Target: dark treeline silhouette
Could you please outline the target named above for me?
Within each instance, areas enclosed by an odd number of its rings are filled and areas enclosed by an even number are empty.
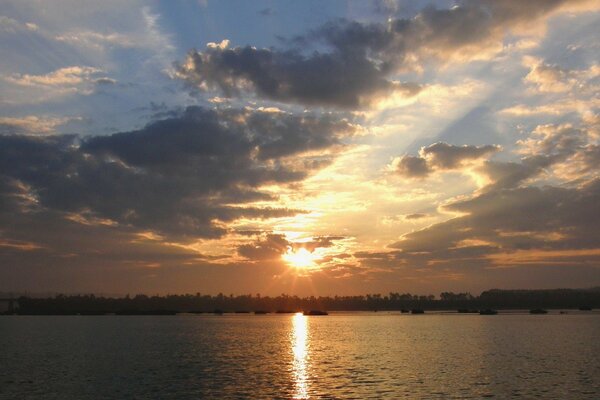
[[[274,297],[255,295],[211,295],[195,294],[156,296],[138,295],[131,297],[114,298],[91,295],[59,295],[47,298],[18,297],[18,308],[12,311],[19,314],[53,315],[72,314],[103,314],[107,313],[126,314],[172,314],[178,312],[278,312],[293,312],[307,310],[350,311],[383,311],[417,309],[432,310],[472,310],[493,308],[498,309],[562,308],[569,309],[600,308],[600,288],[587,289],[517,290],[500,290],[496,289],[485,291],[479,296],[473,296],[469,293],[442,292],[439,297],[396,293],[391,293],[387,295],[375,294],[352,296],[303,297],[284,295]]]

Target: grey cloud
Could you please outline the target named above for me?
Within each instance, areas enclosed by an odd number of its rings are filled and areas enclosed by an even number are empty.
[[[238,254],[241,256],[251,260],[271,260],[278,259],[286,252],[288,247],[290,244],[284,235],[278,234],[268,234],[264,240],[260,240],[252,244],[246,244],[238,247]]]
[[[413,83],[398,84],[389,79],[393,74],[403,69],[411,67],[411,63],[432,60],[446,60],[454,56],[469,59],[474,55],[480,55],[487,47],[500,45],[505,34],[513,28],[531,24],[567,2],[563,0],[517,2],[504,0],[500,1],[464,1],[450,9],[438,9],[430,5],[410,19],[402,18],[383,23],[363,23],[341,20],[329,23],[306,35],[282,42],[289,47],[282,49],[258,49],[250,46],[229,48],[212,44],[203,51],[191,51],[185,62],[177,66],[179,76],[193,86],[201,88],[218,88],[227,96],[235,96],[245,89],[254,90],[259,96],[279,101],[316,105],[352,108],[368,105],[377,98],[399,90],[409,97],[419,92],[420,87]]]
[[[588,142],[597,140],[588,130],[565,126],[544,125],[536,128],[529,138],[520,142],[520,150],[525,156],[518,162],[485,161],[479,168],[479,172],[487,175],[491,182],[468,199],[457,200],[444,206],[443,210],[462,215],[405,235],[401,240],[391,245],[395,250],[385,253],[355,255],[365,265],[382,267],[449,268],[455,271],[461,268],[506,267],[523,265],[510,255],[520,251],[531,251],[530,258],[521,262],[532,265],[561,265],[588,269],[593,268],[596,255],[585,251],[596,251],[600,246],[600,220],[596,209],[600,203],[600,180],[597,173],[599,163],[598,146]],[[578,178],[559,186],[526,186],[526,184],[552,168],[565,169]],[[439,152],[432,159],[431,152],[423,148],[420,156],[411,158],[430,168],[453,167],[460,158],[440,159],[444,161],[432,162]],[[479,156],[485,153],[483,148],[477,151],[469,151],[468,155]],[[449,145],[431,147],[445,152]],[[444,154],[461,154],[453,150]]]
[[[271,199],[257,188],[266,183],[286,184],[300,181],[329,161],[333,155],[301,155],[307,151],[329,150],[341,146],[340,137],[353,131],[347,123],[307,115],[299,117],[281,113],[265,113],[246,110],[213,111],[191,107],[179,116],[152,123],[141,130],[88,138],[73,136],[32,137],[19,135],[0,137],[0,177],[14,184],[2,188],[15,196],[16,185],[37,201],[41,208],[66,213],[89,213],[95,217],[110,220],[119,225],[137,230],[149,230],[176,237],[217,237],[226,231],[216,220],[226,222],[239,218],[269,218],[298,214],[301,210],[244,206],[240,205],[257,200]],[[296,146],[287,144],[288,137]]]
[[[305,248],[311,252],[318,248],[324,248],[333,246],[336,241],[342,240],[346,238],[345,236],[317,236],[319,237],[314,237],[312,241],[306,242],[295,243],[292,247],[297,248]]]
[[[435,170],[448,170],[460,168],[466,162],[482,158],[490,155],[500,150],[499,146],[492,145],[480,146],[468,145],[458,146],[439,142],[420,149],[419,156],[406,155],[395,161],[396,171],[401,175],[412,178],[423,178],[427,176]]]
[[[400,249],[387,255],[395,261],[414,266],[425,265],[431,262],[475,262],[483,267],[491,262],[485,257],[492,254],[510,254],[519,250],[571,250],[594,249],[600,246],[598,227],[600,222],[600,218],[595,210],[600,200],[600,180],[595,180],[580,187],[567,188],[551,187],[531,187],[493,190],[481,194],[467,200],[458,201],[445,207],[449,211],[464,213],[464,215],[406,235],[390,247]]]
[[[434,167],[441,169],[454,169],[460,167],[463,162],[480,158],[487,156],[500,150],[499,146],[492,145],[478,146],[469,145],[457,146],[441,142],[438,142],[421,149],[420,156],[426,158],[429,164]]]
[[[190,52],[185,66],[179,66],[179,74],[188,82],[194,85],[206,85],[219,88],[225,96],[231,97],[239,94],[241,89],[250,83],[259,96],[279,101],[294,102],[311,105],[336,106],[346,108],[354,108],[366,103],[376,96],[387,95],[396,90],[412,93],[418,91],[414,85],[396,85],[386,79],[379,69],[362,55],[353,53],[315,53],[308,57],[295,50],[282,51],[265,49],[258,49],[248,46],[225,49],[218,47],[208,48],[203,52]]]
[[[274,10],[271,8],[264,8],[259,11],[258,14],[264,16],[271,16],[275,14]]]
[[[587,144],[588,138],[588,133],[586,129],[581,129],[570,126],[543,125],[536,128],[531,137],[518,143],[521,147],[521,152],[526,155],[518,162],[502,162],[486,161],[479,171],[488,176],[492,182],[485,190],[490,190],[496,188],[509,188],[519,186],[528,179],[532,179],[554,166],[561,163],[569,164],[574,168],[578,168],[578,173],[583,176],[594,169],[597,165],[597,157],[594,144]]]
[[[345,239],[343,236],[322,236],[314,237],[312,241],[306,242],[297,242],[289,241],[285,235],[268,233],[262,238],[260,238],[253,243],[240,245],[238,248],[238,254],[246,259],[259,261],[262,260],[278,260],[290,249],[296,250],[302,248],[306,249],[311,252],[318,248],[332,247],[335,241]]]
[[[598,279],[597,267],[599,258],[596,252],[600,245],[598,228],[600,220],[595,210],[600,200],[600,179],[580,187],[567,188],[549,187],[539,188],[533,187],[495,190],[455,204],[449,208],[468,214],[406,235],[402,240],[392,245],[396,250],[385,252],[359,252],[354,254],[361,266],[391,269],[415,270],[442,273],[459,273],[468,281],[483,279],[498,268],[516,268],[511,276],[526,271],[530,281],[532,274],[541,282],[546,282],[550,274],[562,270],[565,277],[577,272],[585,275],[588,279]]]
[[[583,172],[597,171],[600,170],[600,145],[588,145],[581,154],[581,156],[583,163]]]
[[[429,215],[422,213],[414,213],[412,214],[408,214],[403,217],[407,220],[414,220],[426,218]]]
[[[428,176],[431,172],[431,170],[427,164],[426,160],[424,158],[416,156],[405,155],[401,158],[397,164],[396,169],[398,173],[404,176],[411,178],[422,178]]]

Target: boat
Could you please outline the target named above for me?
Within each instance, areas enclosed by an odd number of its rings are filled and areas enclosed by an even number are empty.
[[[127,316],[137,315],[140,316],[163,315],[176,315],[178,311],[170,310],[119,310],[115,312],[116,315]]]
[[[411,312],[411,314],[423,314],[426,312],[422,309],[412,309]]]
[[[480,315],[494,315],[498,314],[498,311],[493,309],[484,309],[479,312]]]
[[[309,311],[304,311],[304,313],[302,314],[309,316],[317,316],[328,315],[328,312],[320,310],[311,310]]]
[[[458,309],[457,312],[460,313],[479,313],[479,310],[473,309]]]
[[[535,308],[537,309],[532,309],[530,310],[530,314],[547,314],[548,312],[547,310],[539,308]]]
[[[592,307],[588,306],[580,306],[579,309],[581,311],[592,311]]]
[[[407,309],[401,309],[401,313],[408,313],[411,312]]]

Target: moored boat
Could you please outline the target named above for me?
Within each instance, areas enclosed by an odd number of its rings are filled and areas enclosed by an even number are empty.
[[[493,309],[484,309],[479,312],[480,315],[494,315],[498,314],[498,311]]]
[[[304,313],[302,314],[309,316],[315,316],[328,315],[328,312],[320,310],[311,310],[309,311],[304,311]]]
[[[547,314],[548,312],[547,310],[540,308],[535,308],[537,309],[532,309],[530,310],[530,314]]]

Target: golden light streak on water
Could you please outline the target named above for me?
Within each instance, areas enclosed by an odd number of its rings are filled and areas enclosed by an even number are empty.
[[[308,399],[308,351],[309,347],[308,334],[308,318],[301,313],[297,313],[292,318],[292,323],[291,342],[294,359],[293,360],[293,373],[295,386],[294,399]]]

